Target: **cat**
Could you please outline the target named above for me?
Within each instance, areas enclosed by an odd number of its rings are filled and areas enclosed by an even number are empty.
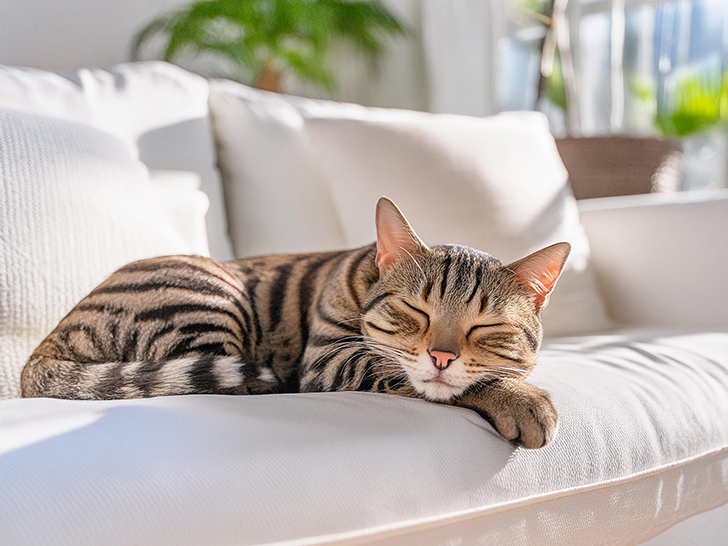
[[[376,205],[376,243],[360,248],[336,252],[265,256],[223,263],[199,256],[165,256],[138,261],[121,268],[83,299],[35,350],[21,373],[22,396],[76,399],[118,399],[183,394],[246,394],[325,391],[367,391],[419,398],[474,409],[506,439],[529,449],[547,445],[555,435],[559,418],[547,392],[523,382],[533,367],[543,337],[540,315],[560,275],[570,250],[569,243],[557,243],[508,265],[485,253],[459,245],[426,246],[393,202],[383,196]]]

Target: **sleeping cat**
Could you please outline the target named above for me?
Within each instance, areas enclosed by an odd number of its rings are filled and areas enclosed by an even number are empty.
[[[79,303],[33,353],[21,374],[22,396],[79,399],[115,399],[198,393],[231,394],[359,390],[413,397],[474,409],[506,439],[530,449],[548,445],[557,428],[557,414],[546,392],[524,382],[534,363],[543,336],[540,315],[571,251],[568,243],[555,244],[507,266],[488,254],[458,245],[425,246],[393,202],[381,197],[376,210],[377,242],[367,247],[336,252],[269,256],[223,263],[197,256],[165,256],[134,262],[118,270]]]

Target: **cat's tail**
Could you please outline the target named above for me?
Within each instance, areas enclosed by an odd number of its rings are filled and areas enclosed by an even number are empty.
[[[21,389],[23,397],[42,397],[72,399],[122,399],[191,394],[260,394],[277,392],[280,383],[271,368],[262,366],[238,356],[224,356],[209,354],[189,356],[161,362],[128,362],[82,363],[33,354],[21,373]]]

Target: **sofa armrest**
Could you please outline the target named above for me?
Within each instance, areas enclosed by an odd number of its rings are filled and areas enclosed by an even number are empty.
[[[595,199],[580,201],[579,208],[591,246],[596,277],[609,314],[617,322],[625,325],[728,328],[728,189],[710,193],[655,194]]]

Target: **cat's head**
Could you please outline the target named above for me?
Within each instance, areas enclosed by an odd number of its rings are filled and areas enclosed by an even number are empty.
[[[532,369],[542,338],[540,312],[546,305],[570,251],[569,243],[557,243],[507,265],[486,253],[465,246],[447,245],[428,247],[416,234],[396,205],[386,197],[378,201],[376,218],[378,280],[368,291],[361,312],[362,331],[375,350],[379,348],[401,366],[413,386],[421,395],[432,400],[443,401],[458,395],[477,382],[495,378],[524,378]]]

